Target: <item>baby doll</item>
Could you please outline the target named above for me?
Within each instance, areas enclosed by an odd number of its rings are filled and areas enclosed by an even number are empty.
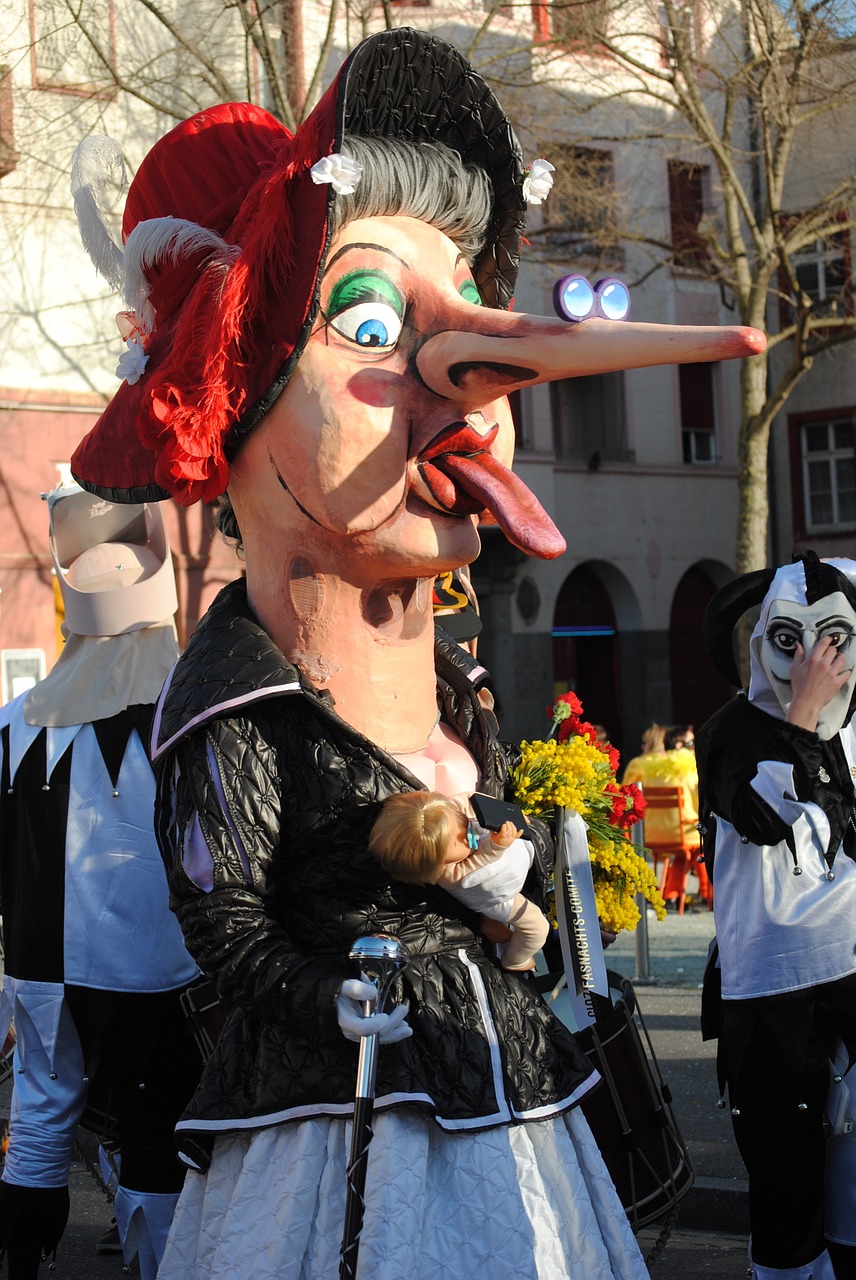
[[[523,833],[507,820],[499,830],[481,834],[466,812],[464,799],[451,798],[437,792],[415,791],[388,797],[372,830],[369,847],[374,856],[397,881],[438,884],[462,903],[514,929],[500,959],[506,970],[526,970],[534,967],[533,957],[546,941],[550,927],[544,913],[520,893],[495,893],[487,907],[484,896],[485,884],[466,883],[472,874],[498,861]]]

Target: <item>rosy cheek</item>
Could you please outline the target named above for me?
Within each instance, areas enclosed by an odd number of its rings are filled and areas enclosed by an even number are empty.
[[[393,408],[403,403],[408,389],[404,376],[384,370],[374,369],[365,369],[351,377],[347,384],[347,392],[356,400],[370,408]]]

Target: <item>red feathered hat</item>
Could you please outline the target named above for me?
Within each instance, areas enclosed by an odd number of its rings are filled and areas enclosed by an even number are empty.
[[[176,127],[150,149],[129,189],[122,229],[126,276],[136,274],[146,359],[138,381],[126,381],[72,458],[72,473],[85,488],[114,502],[142,502],[172,497],[184,505],[213,500],[228,487],[229,459],[284,389],[308,339],[318,306],[318,288],[328,244],[328,210],[335,191],[314,181],[310,170],[323,158],[340,151],[347,136],[441,142],[486,171],[494,188],[494,209],[484,248],[475,264],[474,277],[487,306],[507,307],[515,284],[525,212],[523,156],[510,124],[490,89],[460,53],[440,38],[408,28],[371,36],[353,51],[318,105],[294,136],[267,112],[247,104],[226,104],[203,111]],[[104,273],[114,282],[121,275],[116,263]]]

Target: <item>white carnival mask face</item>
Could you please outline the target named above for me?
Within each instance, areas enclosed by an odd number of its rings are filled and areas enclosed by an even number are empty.
[[[788,711],[792,698],[791,671],[798,644],[807,658],[820,640],[827,638],[838,652],[844,656],[849,672],[848,680],[824,708],[817,727],[819,738],[829,740],[841,730],[847,716],[856,683],[856,613],[844,593],[835,592],[809,605],[786,600],[774,600],[770,605],[759,654],[760,664],[784,712]]]

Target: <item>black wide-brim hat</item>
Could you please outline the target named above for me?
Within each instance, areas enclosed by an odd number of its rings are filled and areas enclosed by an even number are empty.
[[[305,346],[318,309],[320,281],[329,244],[329,212],[335,191],[312,180],[311,166],[340,151],[349,136],[442,143],[487,174],[493,190],[493,211],[485,243],[474,266],[474,278],[486,306],[507,308],[515,288],[525,216],[523,159],[519,143],[493,92],[458,50],[434,35],[406,28],[374,34],[353,50],[319,104],[294,135],[266,111],[248,104],[226,104],[203,111],[176,127],[150,149],[130,187],[123,222],[123,241],[146,223],[169,219],[200,229],[220,250],[195,240],[180,253],[163,253],[146,271],[155,327],[145,338],[146,367],[137,383],[125,382],[72,457],[71,470],[83,487],[113,502],[157,501],[171,496],[183,505],[212,500],[227,489],[230,459],[285,388]]]

